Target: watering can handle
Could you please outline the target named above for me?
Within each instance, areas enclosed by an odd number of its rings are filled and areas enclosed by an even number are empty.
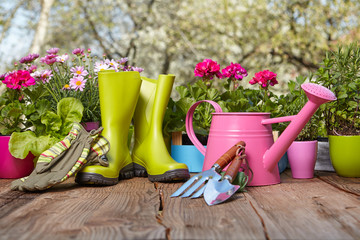
[[[209,100],[202,100],[193,104],[189,109],[186,116],[186,126],[185,124],[187,134],[189,138],[196,148],[205,156],[206,150],[206,149],[200,142],[197,138],[194,132],[193,127],[193,115],[197,106],[201,103],[206,102],[210,103],[215,109],[215,112],[222,112],[220,105],[213,101]]]

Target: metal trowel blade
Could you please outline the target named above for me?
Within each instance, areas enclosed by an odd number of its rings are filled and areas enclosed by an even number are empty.
[[[210,179],[207,184],[204,193],[204,199],[209,206],[221,203],[225,201],[229,198],[238,190],[240,186],[236,185],[232,185],[227,179],[224,179],[219,181],[212,179]]]

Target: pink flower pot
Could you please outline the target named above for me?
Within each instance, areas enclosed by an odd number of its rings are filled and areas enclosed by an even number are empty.
[[[84,128],[86,131],[90,131],[96,129],[100,128],[99,127],[99,123],[100,124],[97,120],[97,122],[85,122],[80,124],[84,127]]]
[[[317,157],[317,141],[294,141],[290,146],[287,151],[289,163],[291,168],[292,176],[294,178],[313,178],[314,174],[314,169]]]
[[[34,157],[31,153],[24,159],[20,159],[13,157],[10,153],[8,149],[8,145],[10,138],[10,136],[0,136],[0,152],[1,150],[0,157],[0,178],[8,178],[12,179],[19,178],[27,176],[33,171],[34,167]]]

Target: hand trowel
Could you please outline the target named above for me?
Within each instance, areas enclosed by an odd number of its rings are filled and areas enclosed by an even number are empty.
[[[242,152],[234,158],[231,164],[228,168],[224,176],[221,180],[210,179],[207,184],[204,193],[204,198],[207,204],[211,206],[212,205],[218,204],[223,202],[232,196],[241,186],[231,184],[233,180],[236,176],[241,166],[246,155]]]

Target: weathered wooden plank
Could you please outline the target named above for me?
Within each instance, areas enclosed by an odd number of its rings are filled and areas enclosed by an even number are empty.
[[[74,183],[64,183],[45,192],[40,194],[32,201],[13,210],[11,213],[0,219],[0,237],[12,239],[34,239],[39,237],[43,238],[47,236],[56,236],[60,238],[70,238],[99,239],[99,236],[108,236],[108,238],[145,239],[165,238],[165,228],[156,221],[159,205],[159,200],[157,192],[153,184],[146,179],[139,179],[123,180],[117,185],[109,187],[82,187]],[[7,225],[11,222],[11,226]]]
[[[174,184],[162,184],[161,187],[163,192],[164,204],[161,221],[168,229],[168,233],[171,239],[265,239],[266,237],[263,230],[262,223],[249,202],[243,193],[236,194],[227,202],[223,204],[208,206],[203,198],[196,199],[182,198],[170,198],[170,196],[182,183]]]
[[[322,180],[330,184],[339,189],[347,192],[352,193],[358,196],[360,196],[360,178],[349,178],[341,177],[333,173],[320,171],[322,172],[316,172],[316,176]]]
[[[254,187],[248,188],[247,198],[256,209],[263,222],[266,233],[270,239],[359,239],[360,235],[360,198],[348,193],[342,192],[330,185],[316,178],[312,179],[292,179],[290,173],[282,174],[282,183],[277,185],[262,187]]]

